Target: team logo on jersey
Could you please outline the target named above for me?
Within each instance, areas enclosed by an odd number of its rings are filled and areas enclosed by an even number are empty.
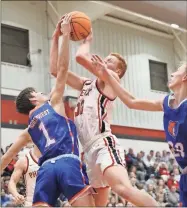
[[[176,138],[177,134],[178,134],[179,124],[177,121],[169,121],[168,130],[169,134],[174,138]]]

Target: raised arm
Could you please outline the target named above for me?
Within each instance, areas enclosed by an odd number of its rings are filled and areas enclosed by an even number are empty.
[[[59,36],[60,38],[61,33],[60,29],[62,21],[63,21],[63,16],[58,23],[52,37],[51,47],[50,52],[50,73],[55,77],[57,77],[58,69],[60,68],[57,68],[58,56]],[[81,77],[77,75],[72,72],[69,71],[68,73],[67,80],[66,84],[67,84],[73,88],[79,91],[81,91],[83,87],[84,81],[87,79],[82,77]]]
[[[51,96],[51,103],[53,106],[62,102],[63,93],[64,93],[65,86],[67,79],[67,74],[69,66],[69,49],[70,33],[71,29],[70,28],[70,18],[72,18],[68,15],[66,15],[61,25],[61,29],[63,34],[63,38],[58,58],[57,65],[57,76],[56,83]]]
[[[58,45],[60,34],[61,19],[58,23],[52,36],[52,39],[50,51],[50,71],[51,75],[54,75],[52,76],[57,77],[57,69],[58,53]]]
[[[112,87],[115,93],[121,100],[126,106],[132,109],[150,111],[163,111],[163,99],[158,100],[154,100],[138,99],[136,98],[120,85],[118,81],[110,74],[105,65],[97,56],[94,56],[94,59],[92,59],[93,64],[97,66],[96,68],[95,66],[95,71],[97,71],[98,76],[103,79]]]
[[[93,74],[98,77],[97,71],[95,69],[94,65],[92,63],[92,59],[91,61],[92,55],[90,53],[90,45],[93,37],[91,36],[93,35],[92,32],[90,34],[83,42],[79,47],[76,55],[76,61],[86,69]],[[105,80],[100,80],[103,81]]]
[[[1,162],[1,173],[3,169],[4,170],[11,161],[18,153],[20,150],[30,142],[32,141],[30,136],[28,132],[28,129],[25,129],[13,144],[3,156],[2,155]]]
[[[12,174],[8,185],[8,189],[9,191],[13,196],[16,203],[17,204],[22,204],[24,201],[24,196],[20,195],[17,190],[17,184],[25,172],[27,168],[27,164],[26,157],[23,158],[18,160],[14,167],[14,170]]]

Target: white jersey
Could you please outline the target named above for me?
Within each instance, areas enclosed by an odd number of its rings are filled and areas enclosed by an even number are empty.
[[[83,148],[84,149],[86,145],[94,140],[96,136],[100,135],[103,133],[111,133],[110,123],[111,123],[112,114],[113,100],[111,100],[100,91],[97,84],[97,80],[91,81],[92,80],[87,80],[84,84],[82,90],[78,99],[78,103],[75,109],[75,124],[77,128],[79,140]]]
[[[27,163],[27,168],[25,173],[24,176],[26,187],[26,193],[25,206],[32,206],[32,204],[34,192],[36,181],[37,172],[39,168],[37,161],[36,162],[33,156],[32,157],[32,153],[31,151],[26,155]]]

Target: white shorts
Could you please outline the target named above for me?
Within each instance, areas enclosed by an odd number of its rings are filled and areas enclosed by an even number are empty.
[[[115,165],[121,165],[125,167],[125,162],[124,151],[125,150],[121,149],[120,144],[118,140],[114,135],[110,134],[110,135],[104,138],[103,137],[103,136],[96,140],[87,151],[84,152],[84,162],[86,163],[87,167],[87,172],[91,186],[94,188],[101,188],[106,187],[109,185],[108,184],[104,179],[103,175],[107,168],[108,168]]]

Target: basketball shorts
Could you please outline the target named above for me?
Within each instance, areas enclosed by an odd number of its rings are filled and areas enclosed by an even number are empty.
[[[84,151],[84,160],[87,166],[87,172],[90,183],[93,188],[103,188],[108,186],[108,183],[105,181],[103,176],[106,170],[110,167],[116,165],[120,165],[125,167],[125,161],[124,152],[122,148],[121,150],[120,144],[118,140],[114,135],[110,135],[103,138],[101,134],[101,137],[96,140],[90,147]]]
[[[55,158],[45,161],[39,169],[37,176],[35,189],[33,201],[33,206],[36,206],[40,204],[46,205],[50,206],[55,207],[58,198],[62,193],[67,199],[71,205],[77,199],[84,196],[90,192],[91,188],[89,185],[88,178],[84,168],[82,168],[82,163],[76,155],[62,155]]]
[[[181,202],[183,207],[187,207],[187,174],[182,174],[180,180],[180,202]]]

